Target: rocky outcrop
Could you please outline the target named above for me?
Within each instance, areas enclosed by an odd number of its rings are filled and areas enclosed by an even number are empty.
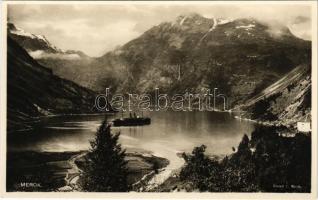
[[[272,122],[278,125],[283,125],[288,126],[295,127],[298,121],[304,122],[305,121],[311,121],[311,71],[310,66],[306,65],[300,65],[293,70],[285,76],[276,82],[265,89],[259,94],[250,99],[244,104],[236,108],[236,109],[240,108],[247,111],[245,115],[246,117],[254,119],[254,120]]]

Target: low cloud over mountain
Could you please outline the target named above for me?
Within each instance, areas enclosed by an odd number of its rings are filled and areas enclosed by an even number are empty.
[[[26,31],[47,36],[56,45],[63,49],[71,49],[80,50],[91,56],[101,56],[106,52],[112,50],[119,45],[122,45],[137,37],[153,26],[157,25],[164,21],[171,21],[179,15],[194,12],[208,18],[227,18],[231,19],[248,18],[253,18],[266,24],[274,30],[280,25],[288,26],[294,35],[303,39],[310,40],[311,36],[311,12],[309,7],[305,5],[286,4],[274,6],[270,4],[266,5],[254,4],[246,2],[244,6],[232,4],[231,5],[203,4],[165,5],[143,5],[133,4],[117,5],[109,4],[96,6],[90,5],[10,5],[8,10],[9,20],[25,29]],[[310,20],[308,21],[298,20],[301,18]],[[93,42],[90,38],[94,38]]]

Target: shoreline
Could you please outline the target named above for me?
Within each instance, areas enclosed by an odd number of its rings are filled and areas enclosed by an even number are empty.
[[[81,170],[81,166],[85,161],[82,160],[87,151],[68,152],[8,152],[11,153],[21,154],[22,156],[16,158],[16,160],[23,159],[24,155],[29,153],[39,154],[32,157],[28,156],[29,160],[25,160],[21,162],[20,172],[17,173],[22,176],[32,176],[31,180],[25,179],[25,182],[33,182],[32,177],[37,176],[34,180],[42,180],[45,176],[50,180],[43,184],[41,182],[42,188],[25,188],[17,187],[17,191],[60,191],[65,192],[80,191],[77,186],[77,182],[80,178]],[[176,152],[169,149],[161,149],[159,155],[155,148],[148,148],[145,146],[147,148],[143,149],[128,147],[127,156],[130,162],[130,184],[134,188],[129,191],[148,192],[160,190],[162,191],[162,185],[173,184],[173,180],[177,177],[180,170],[184,165],[184,160],[180,156],[180,152]],[[259,121],[246,118],[240,118],[234,114],[233,118],[249,121],[266,126],[266,125]],[[153,167],[155,158],[164,165],[157,169],[155,174]],[[35,162],[35,166],[32,166],[33,162],[39,158],[36,157],[41,157],[41,154],[46,156],[46,158],[40,158],[40,163]],[[227,155],[210,154],[209,157],[220,158]],[[8,169],[11,168],[12,160],[8,165]],[[40,169],[41,173],[37,174],[38,173],[36,169]],[[144,149],[151,149],[156,152],[153,152]],[[268,126],[281,127],[270,124]],[[217,113],[224,111],[212,111]],[[26,171],[26,175],[22,173]],[[231,114],[231,111],[226,113]]]
[[[281,127],[289,128],[287,126],[281,123],[279,122],[281,121],[266,121],[256,120],[244,117],[234,116],[235,119],[247,121],[251,122],[265,126]]]
[[[33,192],[48,191],[70,192],[77,191],[81,191],[78,183],[83,169],[82,168],[85,161],[85,156],[88,151],[66,152],[41,152],[30,151],[26,152],[8,152],[8,173],[7,188],[8,191],[29,191]],[[131,186],[141,180],[146,175],[151,178],[156,175],[155,170],[159,172],[169,165],[169,160],[161,157],[155,156],[148,151],[139,149],[132,151],[128,150],[126,154],[128,173],[128,181]],[[35,187],[25,187],[23,183],[34,183]],[[158,170],[154,168],[154,165],[158,166]],[[138,191],[137,189],[131,191]]]

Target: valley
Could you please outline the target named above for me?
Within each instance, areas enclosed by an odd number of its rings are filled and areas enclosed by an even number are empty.
[[[95,105],[96,95],[104,94],[107,87],[111,94],[120,94],[133,93],[154,95],[157,90],[168,95],[191,93],[203,95],[209,90],[216,92],[215,95],[224,95],[227,105],[223,107],[221,99],[216,100],[216,109],[212,111],[199,111],[175,112],[170,110],[162,111],[144,112],[153,120],[149,126],[112,128],[112,132],[121,132],[119,141],[127,151],[125,159],[128,161],[129,183],[133,191],[143,192],[148,191],[164,192],[171,191],[203,191],[222,192],[227,191],[250,192],[281,192],[273,184],[283,184],[278,178],[271,182],[266,176],[275,176],[287,168],[294,173],[299,169],[308,171],[302,179],[297,180],[290,176],[283,177],[287,184],[301,184],[301,189],[287,189],[292,192],[310,192],[310,153],[311,131],[304,134],[297,129],[297,122],[311,123],[311,42],[297,37],[285,26],[280,26],[278,35],[273,33],[272,26],[252,18],[225,19],[221,18],[208,18],[195,13],[185,15],[181,15],[171,21],[164,21],[153,26],[134,39],[98,57],[91,57],[78,50],[63,50],[51,43],[45,36],[26,32],[10,21],[7,25],[8,34],[7,43],[7,91],[8,175],[7,188],[12,191],[78,191],[83,169],[88,166],[91,160],[86,159],[87,153],[91,151],[90,146],[102,121],[110,122],[116,118],[122,118],[133,113],[118,113],[111,109],[104,113],[97,110]],[[199,179],[187,179],[193,174],[201,172],[192,162],[201,162],[196,155],[224,177],[215,176],[214,171],[208,171]],[[33,179],[42,184],[43,188],[19,188],[16,183],[29,181]],[[286,166],[286,162],[295,163],[295,167]],[[139,114],[144,115],[143,110],[133,110]],[[236,186],[229,183],[240,181]],[[267,128],[258,124],[269,125]],[[220,185],[213,185],[217,180]]]

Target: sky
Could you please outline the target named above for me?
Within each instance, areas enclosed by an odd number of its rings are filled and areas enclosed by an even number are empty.
[[[180,5],[180,3],[151,5],[146,3],[140,4],[127,4],[98,4],[100,5],[86,4],[16,4],[8,5],[8,20],[26,31],[31,33],[44,35],[54,45],[64,50],[80,50],[90,56],[98,57],[124,44],[137,37],[150,28],[162,22],[175,20],[177,16],[190,13],[198,13],[205,17],[229,18],[233,19],[240,18],[251,17],[266,23],[274,27],[278,25],[287,25],[296,36],[307,40],[311,40],[311,10],[310,6],[302,4],[246,4],[242,5],[226,4],[186,4]]]

